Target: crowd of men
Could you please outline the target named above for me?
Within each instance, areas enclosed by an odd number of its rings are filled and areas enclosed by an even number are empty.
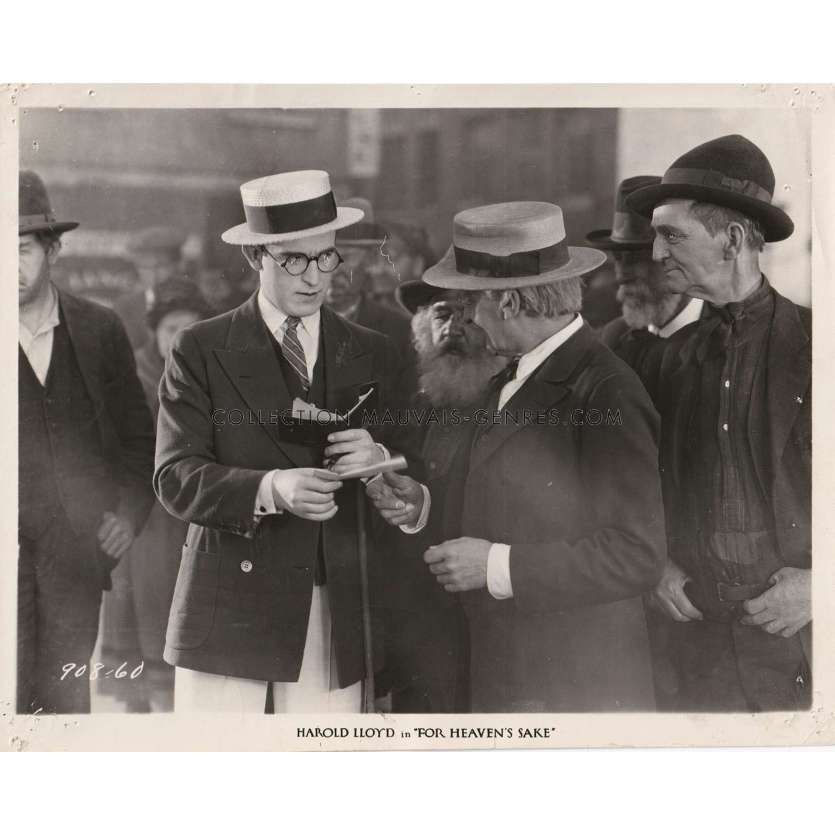
[[[761,250],[793,233],[791,218],[773,202],[774,173],[761,149],[737,134],[706,142],[675,160],[662,176],[632,176],[618,186],[612,228],[588,232],[587,246],[567,246],[563,212],[555,203],[515,202],[468,208],[454,217],[450,250],[396,290],[400,311],[374,301],[369,260],[387,238],[366,200],[336,202],[325,171],[272,174],[240,186],[245,221],[223,233],[259,278],[258,289],[237,308],[212,317],[190,283],[172,274],[134,300],[151,327],[135,353],[117,314],[56,289],[49,277],[64,235],[77,224],[56,220],[37,174],[20,174],[20,521],[18,711],[83,712],[90,708],[89,675],[66,675],[66,665],[90,668],[103,592],[122,571],[134,575],[134,605],[148,613],[140,652],[171,697],[152,709],[263,712],[357,712],[372,703],[394,712],[766,711],[811,707],[811,312],[782,297],[759,268]],[[612,257],[623,315],[596,333],[582,318],[582,280],[606,262]]]

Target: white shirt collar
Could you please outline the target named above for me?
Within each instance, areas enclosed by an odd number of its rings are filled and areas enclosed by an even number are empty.
[[[662,338],[668,338],[687,325],[698,320],[701,315],[704,302],[702,299],[692,298],[684,308],[669,322],[660,329],[651,324],[647,328],[650,332]]]
[[[258,290],[257,302],[262,318],[271,332],[280,342],[283,338],[283,326],[288,316],[266,297],[262,289]],[[314,313],[301,319],[301,325],[307,332],[315,343],[318,343],[321,320],[321,308]]]
[[[583,322],[582,316],[578,314],[571,323],[539,344],[521,357],[516,371],[515,380],[520,380],[529,376],[553,353],[572,336],[582,328]]]
[[[21,319],[19,322],[19,329],[24,333],[20,334],[30,343],[36,338],[45,334],[57,327],[60,322],[60,316],[58,300],[58,295],[53,285],[50,282],[49,289],[49,295],[47,299],[44,303],[44,309],[46,312],[35,332],[31,332]]]

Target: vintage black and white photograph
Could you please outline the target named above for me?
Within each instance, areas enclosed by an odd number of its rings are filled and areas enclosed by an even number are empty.
[[[272,713],[283,747],[355,742],[359,726],[373,745],[405,748],[483,740],[556,744],[558,728],[590,714],[616,725],[690,717],[683,739],[733,715],[765,735],[763,716],[790,713],[807,729],[830,699],[820,679],[833,645],[813,617],[812,503],[812,315],[816,232],[814,135],[824,97],[812,89],[762,85],[704,103],[613,88],[510,97],[401,98],[394,107],[338,95],[224,97],[203,89],[158,106],[153,91],[40,87],[19,95],[14,146],[3,160],[18,229],[18,296],[17,425],[17,564],[6,569],[17,632],[3,636],[15,676],[2,687],[20,721],[70,716],[79,729],[134,727],[134,717],[233,726]]]

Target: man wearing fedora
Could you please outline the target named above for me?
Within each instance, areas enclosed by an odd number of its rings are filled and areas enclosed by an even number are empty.
[[[55,288],[49,276],[61,250],[61,235],[79,226],[77,222],[56,220],[42,179],[33,171],[21,171],[19,182],[19,531],[17,712],[78,713],[90,711],[90,660],[96,640],[102,591],[110,588],[110,572],[130,546],[146,520],[154,497],[149,485],[153,469],[153,427],[125,330],[114,312]]]
[[[652,259],[654,232],[648,219],[628,209],[626,205],[627,196],[639,188],[660,183],[661,177],[640,175],[625,179],[618,186],[612,228],[593,231],[586,236],[587,242],[597,248],[611,253],[618,287],[617,299],[622,306],[622,316],[607,324],[600,332],[601,341],[635,368],[648,347],[658,340],[668,338],[677,331],[700,318],[704,301],[683,294],[669,292],[663,267]]]
[[[175,710],[238,710],[260,712],[358,712],[364,668],[363,614],[356,526],[356,480],[339,480],[343,472],[382,461],[390,453],[361,428],[333,431],[319,446],[286,429],[294,398],[336,412],[344,412],[369,390],[379,409],[386,405],[393,374],[388,338],[342,319],[323,305],[332,274],[342,259],[335,245],[335,231],[362,220],[361,210],[336,206],[326,171],[297,171],[260,178],[241,185],[246,222],[224,232],[223,241],[240,247],[260,279],[260,290],[237,309],[183,329],[173,342],[161,387],[154,485],[161,502],[172,514],[190,523],[168,624],[165,659],[176,667]]]
[[[755,144],[736,134],[706,142],[676,159],[659,183],[637,190],[627,199],[630,208],[651,218],[655,234],[653,258],[664,267],[669,290],[705,300],[707,312],[700,322],[675,334],[663,347],[660,363],[647,381],[663,419],[662,450],[669,560],[653,597],[674,622],[671,651],[679,677],[678,708],[682,710],[731,711],[793,710],[811,705],[811,312],[780,296],[760,270],[759,255],[765,243],[783,240],[793,232],[793,222],[773,201],[775,179],[769,160]]]
[[[599,342],[580,314],[582,277],[606,259],[600,250],[566,246],[562,211],[554,204],[525,202],[492,205],[463,211],[454,219],[453,244],[443,260],[423,275],[429,285],[469,293],[476,323],[484,330],[495,353],[515,358],[493,384],[468,425],[469,435],[454,463],[442,508],[428,491],[413,489],[408,497],[415,510],[406,523],[418,525],[426,514],[443,513],[458,503],[461,535],[432,545],[423,558],[445,591],[461,595],[469,626],[472,711],[476,712],[646,710],[654,705],[646,626],[641,595],[657,583],[665,558],[663,516],[657,461],[657,414],[635,373]]]

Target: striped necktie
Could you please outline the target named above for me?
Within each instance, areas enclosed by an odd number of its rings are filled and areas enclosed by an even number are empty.
[[[285,332],[281,347],[283,355],[300,379],[305,392],[309,389],[310,384],[305,353],[297,334],[297,328],[300,322],[300,317],[288,316],[285,322]]]

